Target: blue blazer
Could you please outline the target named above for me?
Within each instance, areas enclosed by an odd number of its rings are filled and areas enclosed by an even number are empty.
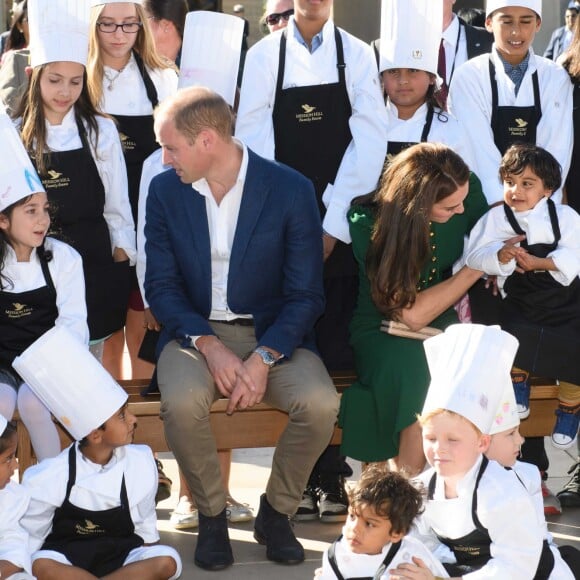
[[[249,160],[239,215],[231,252],[227,291],[228,306],[235,313],[253,315],[258,343],[272,348],[289,357],[298,346],[315,350],[313,327],[324,308],[322,277],[323,262],[321,221],[312,183],[299,173],[281,164],[266,160],[248,150]],[[163,327],[158,346],[158,355],[167,342],[175,338],[186,345],[185,335],[209,335],[214,333],[208,322],[211,308],[211,268],[210,243],[205,198],[189,184],[183,184],[174,170],[170,169],[152,180],[147,201],[145,231],[147,261],[145,283],[146,298],[154,314]]]

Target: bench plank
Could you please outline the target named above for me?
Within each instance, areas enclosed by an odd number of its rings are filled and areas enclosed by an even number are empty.
[[[218,449],[225,450],[243,448],[274,447],[287,424],[288,418],[286,413],[276,410],[264,403],[259,404],[250,409],[235,412],[231,417],[226,414],[227,399],[218,399],[212,406],[210,413],[210,421]],[[148,380],[139,379],[118,381],[129,395],[129,410],[138,418],[138,427],[135,433],[135,443],[148,445],[156,452],[169,451],[160,417],[160,394],[154,394],[143,397],[140,393],[143,387],[148,384]],[[554,413],[558,404],[558,386],[550,379],[533,377],[530,405],[530,417],[521,423],[520,432],[526,437],[550,435],[555,419]],[[20,478],[26,468],[34,463],[35,459],[27,430],[16,415],[18,431],[18,453]],[[352,372],[336,372],[331,374],[337,390],[340,394],[357,379]],[[56,422],[63,449],[71,443],[73,438]],[[341,444],[341,430],[336,426],[330,443]]]

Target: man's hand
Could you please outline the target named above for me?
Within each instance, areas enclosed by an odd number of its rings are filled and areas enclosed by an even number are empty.
[[[326,261],[333,251],[338,239],[327,233],[323,233],[323,259]]]
[[[248,373],[242,360],[219,340],[216,336],[210,335],[199,337],[196,344],[198,350],[202,353],[206,360],[210,372],[220,393],[227,398],[231,397],[238,382],[242,381],[245,386],[249,389],[255,389],[252,378]]]
[[[154,316],[150,308],[146,308],[144,311],[144,323],[143,325],[145,329],[159,331],[161,330],[161,326],[157,320]]]
[[[246,374],[237,373],[237,380],[229,401],[226,413],[231,414],[238,409],[243,409],[254,406],[262,401],[266,391],[269,368],[262,360],[258,354],[252,353],[243,364]]]

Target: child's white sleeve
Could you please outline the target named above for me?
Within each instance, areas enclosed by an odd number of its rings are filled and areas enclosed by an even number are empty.
[[[30,497],[24,488],[13,482],[9,482],[5,488],[0,491],[0,559],[9,562],[15,566],[21,568],[31,574],[31,561],[28,549],[28,534],[21,524],[21,520],[29,505]]]

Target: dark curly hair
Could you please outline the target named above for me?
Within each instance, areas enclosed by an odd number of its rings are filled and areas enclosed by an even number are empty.
[[[551,153],[544,149],[533,144],[525,143],[516,143],[508,148],[501,161],[499,169],[500,180],[504,181],[508,175],[520,175],[527,167],[542,181],[545,188],[552,192],[556,191],[561,186],[561,166]]]
[[[372,508],[378,516],[389,519],[391,523],[391,529],[393,533],[407,534],[416,516],[422,512],[422,493],[412,485],[406,477],[399,473],[390,471],[383,464],[371,464],[363,472],[355,487],[348,491],[350,507],[356,514],[363,506]]]

